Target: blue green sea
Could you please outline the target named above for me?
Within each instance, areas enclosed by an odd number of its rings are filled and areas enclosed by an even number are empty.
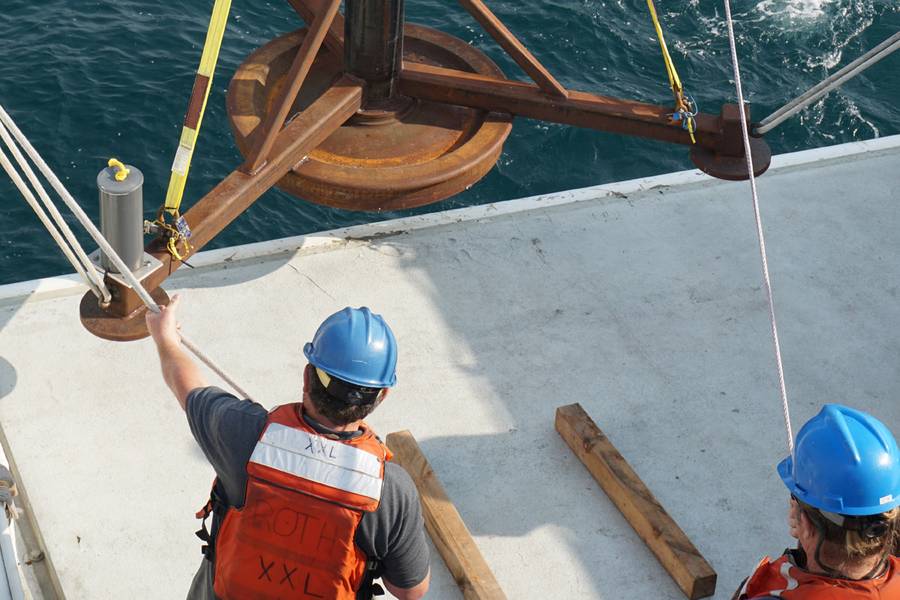
[[[0,101],[91,216],[98,219],[96,175],[111,155],[138,166],[145,173],[145,208],[149,218],[161,203],[207,27],[212,0],[176,2],[59,0],[3,0],[0,15]],[[733,0],[744,91],[758,120],[900,29],[900,3],[893,0]],[[663,65],[645,0],[488,0],[488,4],[566,87],[660,104],[672,103]],[[479,184],[452,198],[416,211],[437,211],[691,168],[686,148],[527,120],[518,120],[497,165]],[[775,153],[780,153],[900,133],[900,56],[897,52],[766,136]],[[233,71],[251,51],[278,35],[303,25],[286,1],[235,0],[184,201],[186,209],[241,162],[226,121],[224,94]],[[671,53],[686,88],[704,111],[717,113],[722,103],[735,101],[723,3],[717,0],[656,0]],[[311,205],[273,189],[216,238],[207,248],[278,238],[403,215],[348,212]],[[0,173],[0,284],[73,271],[10,182]],[[516,66],[453,0],[406,0],[407,20],[439,28],[472,43],[487,53],[510,77],[525,79]],[[85,234],[81,236],[88,250],[94,249]]]

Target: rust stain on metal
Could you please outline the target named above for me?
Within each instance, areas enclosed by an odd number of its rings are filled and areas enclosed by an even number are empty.
[[[136,308],[123,316],[113,314],[98,305],[97,297],[91,292],[87,292],[83,297],[80,304],[80,318],[83,325],[88,331],[99,337],[113,341],[131,341],[145,338],[149,335],[145,320],[147,309],[142,303]],[[161,287],[151,291],[151,296],[158,305],[166,305],[170,302],[168,295]]]
[[[390,211],[428,204],[459,193],[482,178],[493,166],[511,129],[511,117],[507,114],[427,101],[399,102],[397,113],[372,119],[359,114],[333,133],[276,185],[280,188],[308,201],[351,210]],[[239,69],[229,90],[229,115],[239,150],[250,153],[259,131],[245,126],[247,116],[253,115],[263,121],[282,92],[291,59],[307,34],[304,30],[279,37],[252,54]],[[436,30],[414,25],[405,25],[404,57],[502,78],[502,72],[484,54],[459,39]],[[341,70],[340,63],[320,53],[297,97],[293,110],[302,110],[306,103]],[[261,63],[269,67],[261,88],[257,79],[249,84],[242,71],[259,72]]]
[[[553,96],[564,98],[568,97],[568,92],[533,55],[495,15],[481,0],[460,0],[460,4],[465,8],[522,69],[545,92]]]
[[[280,92],[263,122],[261,134],[257,136],[255,146],[247,158],[245,169],[247,173],[255,173],[266,161],[278,134],[282,129],[291,107],[294,103],[298,94],[321,47],[329,28],[333,22],[340,6],[341,0],[330,0],[323,11],[316,16],[303,40],[286,77],[288,83]]]
[[[337,14],[334,20],[331,24],[324,40],[324,45],[330,53],[338,57],[343,56],[344,30],[344,19],[341,14]],[[308,24],[312,24],[318,14],[323,14],[325,0],[288,0],[289,3],[302,19]]]

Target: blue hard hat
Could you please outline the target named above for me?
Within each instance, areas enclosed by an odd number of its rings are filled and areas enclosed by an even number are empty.
[[[396,380],[397,344],[393,332],[381,316],[373,313],[368,307],[354,308],[347,307],[327,318],[319,327],[312,341],[304,345],[304,353],[310,364],[335,377],[358,386],[382,388],[395,386]]]
[[[787,487],[797,499],[820,510],[851,516],[875,515],[886,512],[900,505],[900,454],[895,438],[884,424],[866,413],[837,404],[826,404],[818,415],[809,420],[798,433],[793,457],[789,456],[778,465],[778,472]]]

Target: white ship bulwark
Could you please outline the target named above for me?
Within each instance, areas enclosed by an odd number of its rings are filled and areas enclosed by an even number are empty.
[[[508,598],[683,598],[681,592],[558,435],[553,427],[555,407],[578,402],[587,410],[719,574],[716,599],[727,599],[764,554],[776,554],[791,543],[784,526],[787,495],[774,469],[786,451],[748,185],[715,181],[693,171],[206,253],[168,281],[167,289],[184,294],[183,328],[267,407],[299,398],[303,346],[322,317],[345,305],[369,305],[390,320],[400,343],[399,384],[371,423],[382,434],[409,428],[419,441]],[[67,599],[182,598],[201,558],[193,513],[204,501],[212,471],[193,442],[183,415],[159,376],[155,352],[150,341],[116,344],[93,337],[78,322],[81,285],[61,277],[0,287],[0,419],[7,449],[59,586]],[[806,421],[826,402],[838,401],[873,413],[895,431],[900,430],[900,346],[899,323],[900,135],[778,157],[759,183],[794,423]],[[459,599],[459,591],[437,554],[432,555],[433,599]]]

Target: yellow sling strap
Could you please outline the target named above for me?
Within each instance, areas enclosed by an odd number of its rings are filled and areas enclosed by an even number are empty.
[[[694,117],[696,113],[694,103],[685,96],[682,84],[668,50],[654,4],[652,0],[646,0],[650,12],[660,46],[670,85],[675,98],[676,105],[673,120],[682,121],[682,126],[689,132],[692,142],[696,142],[694,135]]]
[[[224,35],[231,6],[231,0],[215,0],[199,65],[197,71],[178,146],[171,169],[171,174],[164,205],[159,210],[156,223],[168,238],[167,246],[171,254],[178,260],[183,259],[177,247],[189,248],[187,240],[191,233],[179,211],[193,154],[197,141]],[[173,224],[166,223],[166,213],[172,216]]]
[[[202,121],[230,10],[231,0],[216,0],[212,12],[205,43],[187,111],[185,117],[179,145],[173,162],[171,176],[165,202],[165,209],[172,214],[179,209],[193,153]]]

